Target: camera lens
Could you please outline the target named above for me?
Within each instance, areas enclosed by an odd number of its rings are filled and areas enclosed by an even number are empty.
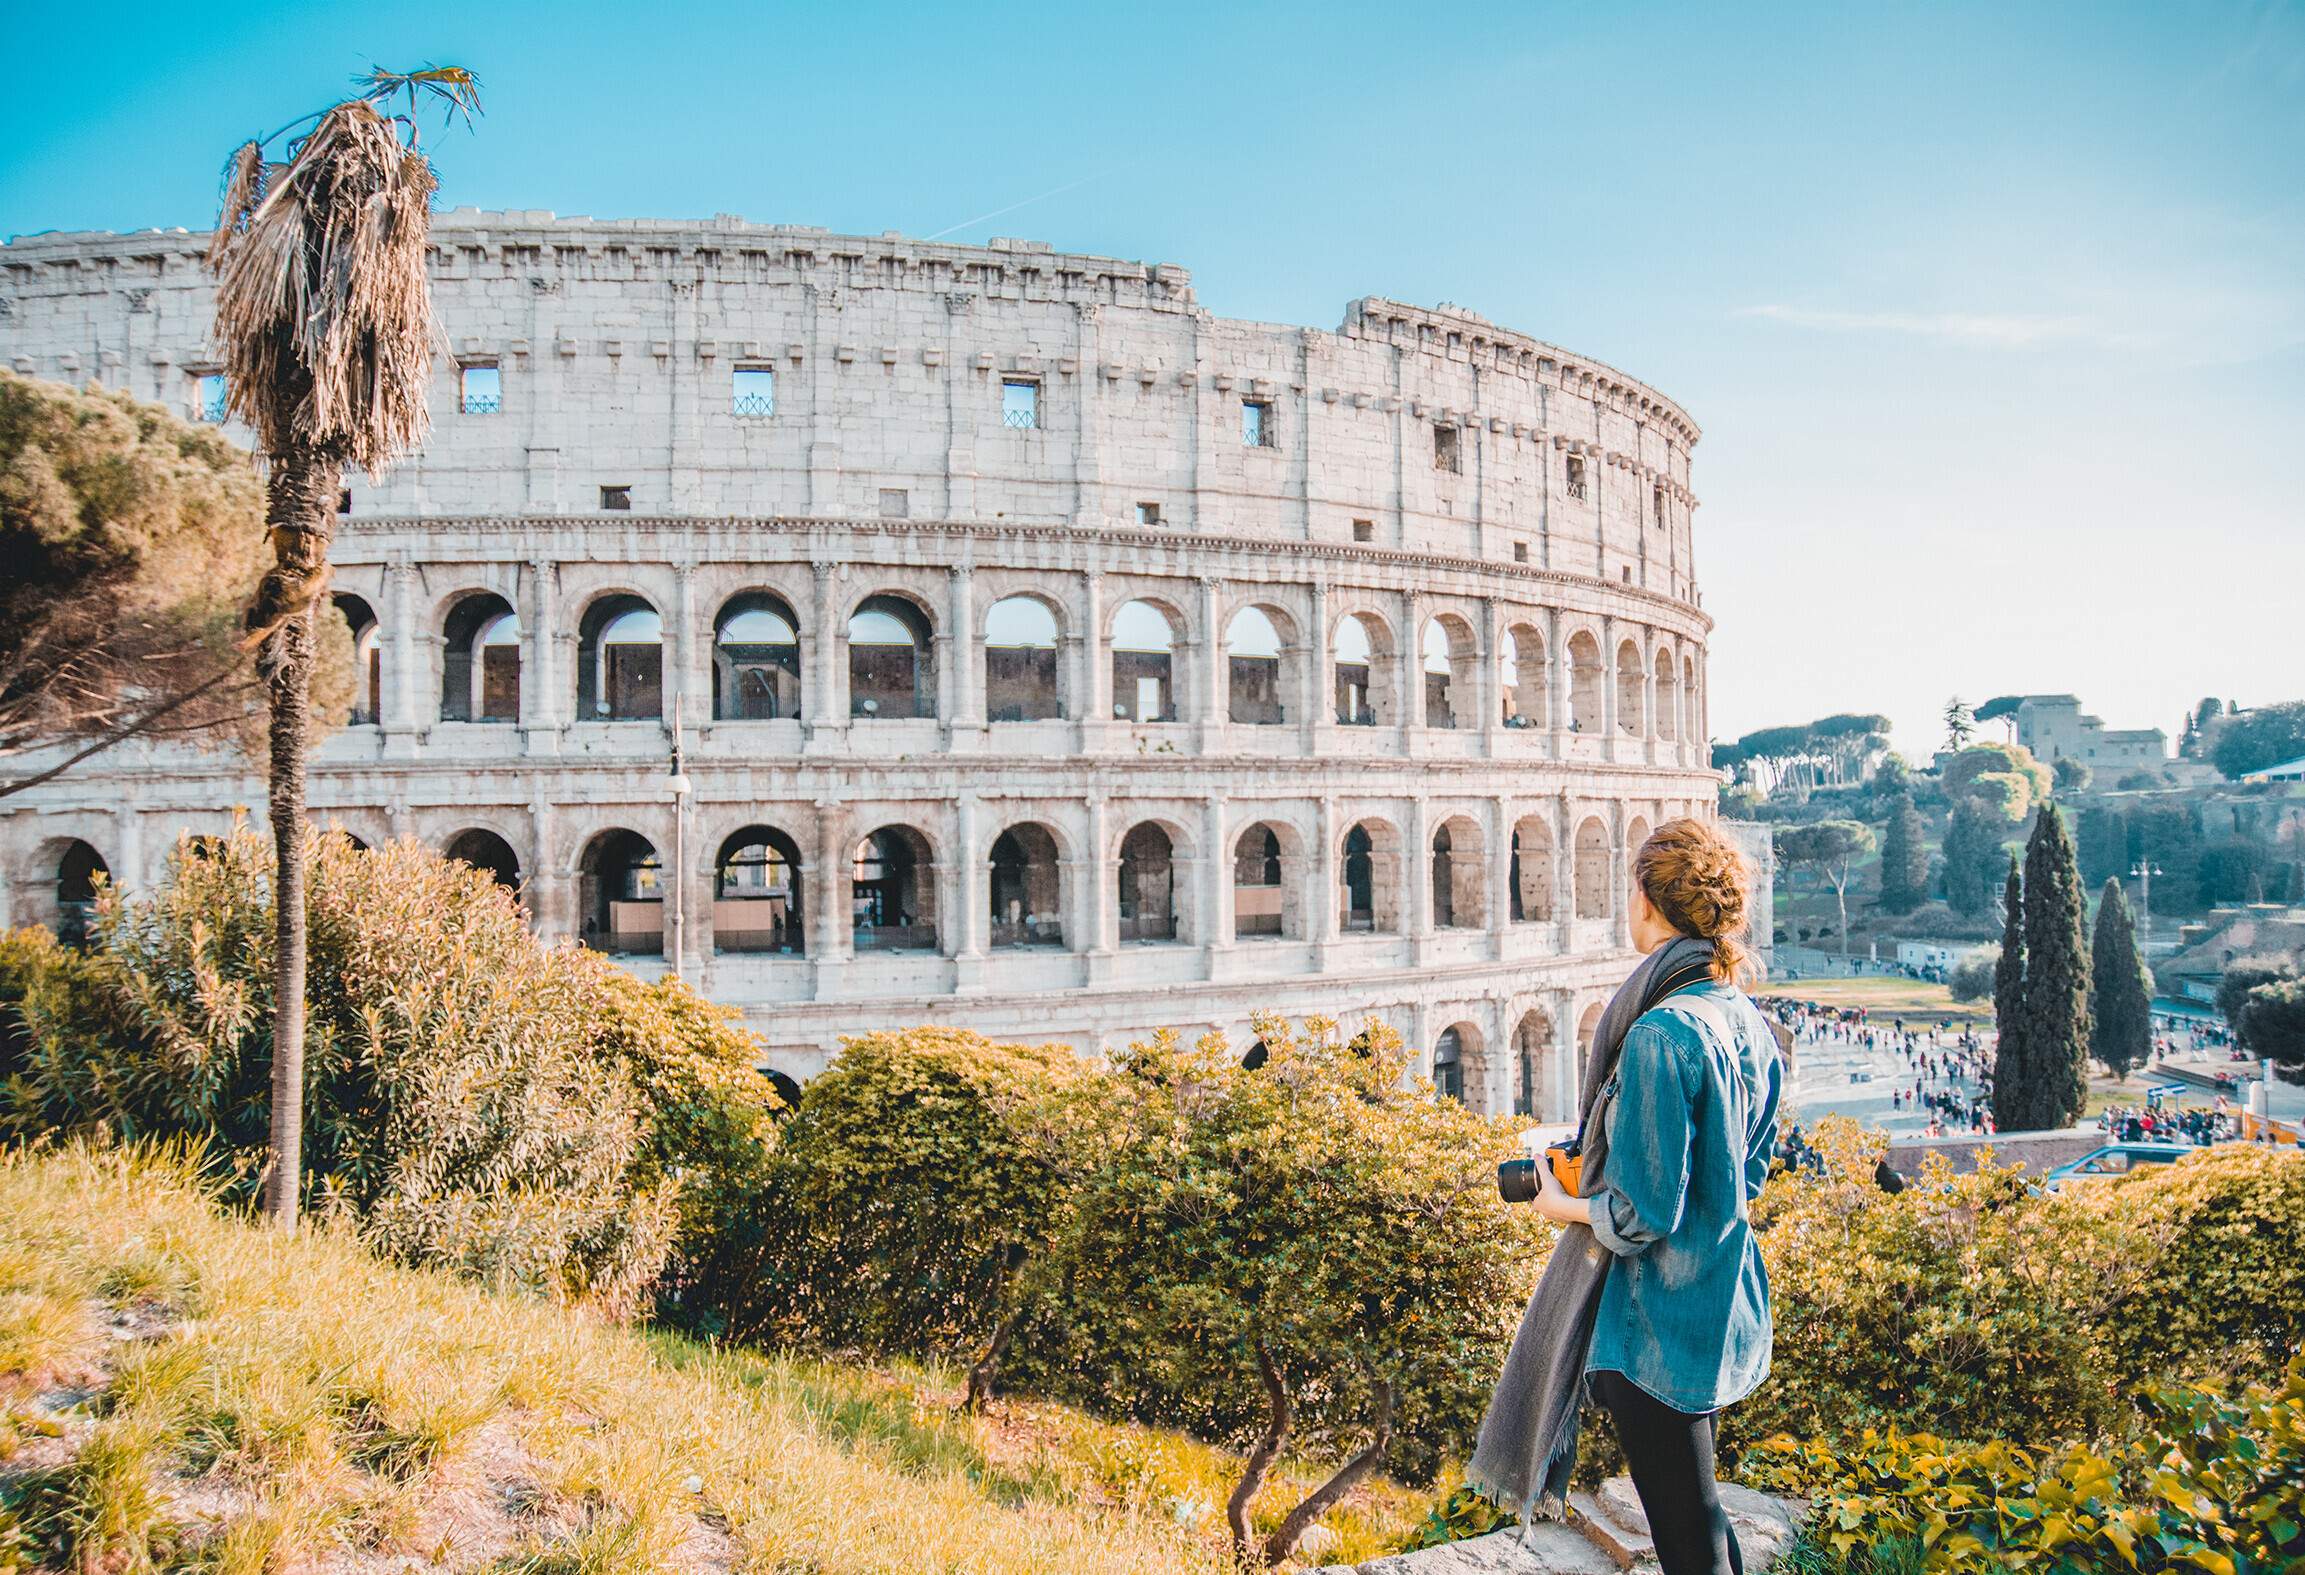
[[[1497,1182],[1500,1195],[1505,1202],[1513,1204],[1530,1202],[1539,1195],[1539,1187],[1536,1174],[1536,1160],[1523,1158],[1501,1163],[1498,1167]]]

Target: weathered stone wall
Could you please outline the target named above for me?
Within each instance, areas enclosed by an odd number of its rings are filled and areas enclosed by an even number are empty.
[[[1709,810],[1704,637],[1689,548],[1688,417],[1619,373],[1456,311],[1356,301],[1336,332],[1221,321],[1198,309],[1181,269],[1057,254],[1022,242],[977,249],[736,224],[610,223],[459,211],[436,230],[436,298],[448,335],[426,447],[378,484],[350,477],[335,584],[374,615],[375,718],[333,737],[314,763],[315,810],[367,840],[493,830],[512,848],[540,928],[577,934],[586,850],[612,828],[648,838],[679,901],[682,971],[745,1012],[785,1071],[811,1073],[847,1031],[925,1020],[1105,1047],[1165,1025],[1243,1031],[1252,1011],[1383,1016],[1426,1052],[1455,1025],[1475,1102],[1561,1114],[1571,1101],[1575,1036],[1624,969],[1625,851],[1660,818]],[[197,235],[39,236],[0,248],[0,360],[35,375],[122,387],[195,414],[214,359]],[[180,831],[214,831],[262,792],[237,763],[180,749],[125,749],[0,806],[0,864],[12,917],[53,917],[61,852],[81,839],[127,884],[150,882]],[[728,837],[749,826],[774,827],[799,850],[805,956],[715,947],[715,859]],[[800,716],[743,722],[713,716],[714,635],[722,608],[757,590],[780,596],[798,625]],[[638,596],[661,616],[664,717],[604,721],[577,708],[586,611],[611,594]],[[857,839],[888,824],[920,833],[934,950],[860,951],[849,929],[849,878]],[[518,614],[519,716],[498,723],[442,720],[449,615],[474,593],[496,593]],[[852,716],[847,619],[871,596],[901,597],[927,629],[925,717]],[[1037,597],[1056,615],[1059,719],[987,721],[985,618],[1008,595]],[[1062,948],[992,945],[988,861],[995,838],[1030,821],[1054,839]],[[1121,941],[1120,843],[1148,822],[1172,843],[1176,938]],[[1279,631],[1278,722],[1236,721],[1224,631],[1252,605]],[[1282,843],[1283,933],[1236,935],[1234,853],[1259,823]],[[1154,604],[1170,623],[1173,722],[1131,718],[1140,654],[1114,644],[1130,601]],[[1373,724],[1338,721],[1332,641],[1352,614],[1376,633]],[[1375,932],[1339,915],[1348,833],[1362,825],[1375,848]],[[491,363],[502,386],[495,410],[460,409],[460,366]],[[774,371],[774,411],[732,399],[736,367]],[[1005,424],[1002,382],[1036,383],[1037,426]],[[674,709],[691,794],[677,815],[670,782]],[[1432,837],[1449,827],[1446,902],[1435,904]],[[1245,442],[1243,401],[1261,404],[1265,443]],[[629,488],[630,511],[599,508],[606,487]]]

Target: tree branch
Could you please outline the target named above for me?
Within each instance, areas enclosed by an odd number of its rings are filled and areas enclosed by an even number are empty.
[[[178,695],[98,739],[54,766],[23,779],[0,785],[0,799],[42,784],[63,774],[74,766],[148,729],[156,722],[218,687],[237,673],[244,662],[236,662],[195,687]]]
[[[1268,1564],[1276,1564],[1289,1555],[1307,1528],[1373,1470],[1390,1441],[1396,1392],[1390,1380],[1372,1376],[1376,1405],[1372,1437],[1367,1446],[1347,1460],[1333,1475],[1293,1508],[1264,1544],[1263,1557]]]

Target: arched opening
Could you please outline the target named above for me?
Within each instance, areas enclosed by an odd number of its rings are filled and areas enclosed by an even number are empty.
[[[1639,647],[1628,639],[1618,648],[1616,674],[1618,731],[1623,735],[1640,736],[1645,732],[1644,680],[1646,669]]]
[[[1063,715],[1058,664],[1059,627],[1051,607],[1034,596],[1011,596],[995,603],[988,611],[985,628],[985,713],[991,723],[1057,719]]]
[[[1651,835],[1652,827],[1645,817],[1636,817],[1628,826],[1625,845],[1629,856],[1637,853]]]
[[[511,723],[519,721],[521,677],[520,624],[510,602],[495,593],[479,593],[463,597],[450,608],[443,627],[441,719],[485,723]]]
[[[1243,1056],[1240,1064],[1243,1069],[1252,1072],[1262,1069],[1268,1062],[1270,1057],[1269,1047],[1263,1038],[1256,1039]]]
[[[1336,624],[1331,644],[1336,721],[1343,725],[1394,725],[1398,719],[1394,699],[1393,650],[1388,628],[1375,615],[1356,613],[1347,615]]]
[[[1505,632],[1499,660],[1499,684],[1503,725],[1513,728],[1543,728],[1546,724],[1546,653],[1541,632],[1526,624],[1513,626]]]
[[[1659,740],[1666,742],[1677,742],[1680,737],[1680,703],[1675,664],[1669,651],[1659,650],[1654,667],[1655,683],[1656,730]]]
[[[1553,919],[1554,851],[1551,829],[1543,819],[1531,815],[1518,821],[1513,829],[1510,856],[1510,916],[1513,922],[1541,922]]]
[[[1339,873],[1340,927],[1347,932],[1398,933],[1401,921],[1399,895],[1400,848],[1397,834],[1388,823],[1372,819],[1355,823],[1343,835]]]
[[[1004,830],[994,841],[990,855],[990,945],[996,948],[1061,947],[1064,943],[1059,851],[1053,834],[1043,825],[1027,822]]]
[[[1281,937],[1302,938],[1303,929],[1300,900],[1299,842],[1293,830],[1270,822],[1259,822],[1244,829],[1236,839],[1233,851],[1234,938]]]
[[[622,828],[601,832],[588,844],[580,865],[581,938],[588,947],[610,953],[655,955],[662,953],[664,932],[663,901],[666,881],[654,844],[638,834]]]
[[[774,827],[755,824],[736,831],[723,841],[716,857],[713,920],[714,949],[718,952],[802,955],[806,948],[800,849],[792,838]]]
[[[1481,1109],[1484,1080],[1480,1059],[1481,1042],[1478,1027],[1470,1022],[1460,1022],[1443,1029],[1435,1043],[1432,1072],[1436,1095]]]
[[[57,861],[54,892],[56,908],[55,932],[59,941],[69,947],[87,944],[96,911],[99,883],[109,878],[108,865],[93,846],[76,838],[65,845]]]
[[[1599,1024],[1603,1014],[1603,1005],[1598,1001],[1587,1006],[1579,1018],[1577,1030],[1577,1044],[1578,1064],[1580,1068],[1588,1064]],[[1580,1088],[1580,1100],[1583,1092]]]
[[[1552,1024],[1542,1011],[1532,1010],[1522,1016],[1515,1028],[1512,1053],[1514,1086],[1513,1113],[1519,1116],[1541,1118],[1548,1115],[1553,1096]]]
[[[1131,828],[1121,843],[1118,878],[1117,908],[1120,940],[1142,942],[1175,941],[1178,934],[1175,900],[1174,843],[1165,829],[1154,822],[1145,822]]]
[[[767,592],[750,592],[734,598],[722,608],[716,620],[713,653],[713,716],[718,720],[770,720],[799,718],[802,703],[800,642],[797,621],[787,603]]]
[[[648,720],[662,717],[663,629],[658,612],[638,595],[618,594],[597,599],[585,612],[579,627],[578,716],[588,720]]]
[[[1573,881],[1576,917],[1581,920],[1609,917],[1611,899],[1608,834],[1598,817],[1588,817],[1578,826],[1575,836]]]
[[[781,1072],[764,1068],[763,1073],[781,1107],[771,1112],[773,1119],[781,1120],[798,1111],[802,1097],[802,1087],[796,1080]]]
[[[1226,631],[1228,694],[1228,715],[1231,722],[1252,725],[1276,725],[1285,721],[1282,663],[1283,637],[1267,610],[1251,605],[1236,612]]]
[[[444,851],[446,857],[460,861],[488,875],[498,884],[517,895],[521,888],[521,873],[517,855],[507,840],[494,831],[484,828],[471,828],[458,833],[448,843]]]
[[[1476,646],[1471,628],[1454,616],[1444,615],[1427,620],[1421,639],[1425,726],[1451,729],[1472,723],[1472,712],[1467,708],[1475,690],[1472,668]]]
[[[1579,631],[1570,640],[1568,650],[1570,673],[1570,704],[1569,731],[1584,734],[1597,734],[1602,727],[1605,715],[1603,688],[1605,673],[1598,641],[1588,631]]]
[[[892,825],[874,831],[855,844],[851,865],[852,943],[856,951],[936,950],[937,936],[932,850],[925,836],[910,826]]]
[[[1483,837],[1478,823],[1467,816],[1453,816],[1434,830],[1430,847],[1433,924],[1438,928],[1482,928],[1486,921],[1486,878]]]
[[[1693,657],[1684,658],[1682,674],[1682,702],[1685,716],[1684,735],[1692,743],[1703,743],[1705,737],[1698,691],[1698,676]]]
[[[370,605],[358,595],[340,591],[332,595],[332,601],[344,620],[352,638],[356,681],[355,694],[348,721],[349,725],[375,725],[381,719],[381,674],[380,625]]]
[[[1173,684],[1175,627],[1167,613],[1153,603],[1134,599],[1117,610],[1112,633],[1112,687],[1114,716],[1141,723],[1176,721]]]
[[[930,625],[920,609],[902,597],[883,594],[866,598],[849,620],[850,713],[855,718],[933,718],[936,714],[934,658]]]

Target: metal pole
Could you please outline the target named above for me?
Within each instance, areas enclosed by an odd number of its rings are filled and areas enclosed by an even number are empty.
[[[676,688],[673,698],[671,765],[672,769],[669,785],[674,802],[672,878],[667,928],[669,972],[673,978],[681,978],[685,948],[686,864],[686,805],[691,785],[683,767],[682,744],[682,693]]]

